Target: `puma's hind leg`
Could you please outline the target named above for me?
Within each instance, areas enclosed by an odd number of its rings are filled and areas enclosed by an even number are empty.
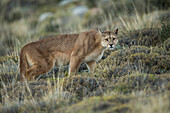
[[[29,68],[26,72],[26,78],[29,80],[34,80],[36,76],[38,76],[47,72],[49,72],[54,66],[55,62],[52,58],[52,60],[42,60],[34,64],[33,65],[33,66]]]

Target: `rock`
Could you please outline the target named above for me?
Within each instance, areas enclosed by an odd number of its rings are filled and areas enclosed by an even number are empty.
[[[88,10],[89,9],[85,6],[79,6],[75,7],[72,11],[72,14],[78,16],[83,16]]]
[[[67,5],[73,2],[73,0],[63,0],[58,4],[61,6]]]
[[[53,16],[53,13],[49,12],[44,12],[46,13],[42,13],[39,17],[39,22],[40,22],[48,18]]]

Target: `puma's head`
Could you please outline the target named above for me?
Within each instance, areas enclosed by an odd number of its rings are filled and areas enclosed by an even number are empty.
[[[118,28],[114,28],[116,29],[113,31],[103,31],[98,29],[98,31],[100,34],[102,38],[101,42],[102,46],[106,48],[113,49],[115,48],[118,42]]]

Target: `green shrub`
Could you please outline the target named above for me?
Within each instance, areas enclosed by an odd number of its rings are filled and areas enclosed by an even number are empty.
[[[161,28],[159,32],[161,39],[162,43],[163,42],[168,38],[170,37],[170,23],[168,22],[164,22],[161,24]]]
[[[150,94],[154,92],[155,94],[161,92],[163,93],[164,92],[170,87],[168,83],[170,80],[170,76],[169,76],[170,74],[161,75],[147,74],[141,74],[137,73],[135,74],[127,75],[119,78],[115,84],[113,86],[113,90],[117,92],[123,94],[121,93],[125,94],[138,91],[144,91],[144,93],[150,93]]]
[[[137,71],[143,73],[161,74],[164,73],[169,72],[170,66],[170,58],[167,51],[163,48],[153,47],[149,48],[144,46],[131,46],[131,48],[127,49],[120,50],[113,52],[105,59],[101,61],[95,71],[94,76],[98,76],[106,78],[118,77],[132,73]]]
[[[168,0],[150,0],[150,3],[156,7],[156,8],[163,9],[168,9],[170,5],[170,1]]]
[[[170,38],[168,38],[164,43],[164,45],[163,45],[166,50],[169,51],[170,51]],[[170,54],[169,53],[169,55],[170,55]]]
[[[87,112],[92,113],[100,112],[103,113],[107,112],[110,113],[119,113],[121,112],[126,113],[130,113],[132,110],[132,106],[127,104],[131,103],[129,102],[131,101],[130,98],[127,98],[123,96],[113,95],[115,96],[107,96],[97,97],[93,97],[73,105],[69,107],[64,108],[66,109],[60,109],[55,111],[58,112],[67,112],[71,111],[75,113],[81,113],[79,112],[83,113]]]
[[[103,79],[99,79],[91,77],[75,76],[71,77],[69,77],[64,79],[63,85],[63,89],[70,92],[74,93],[78,96],[77,97],[81,98],[87,96],[102,95],[104,90],[105,83]]]
[[[162,42],[161,38],[159,34],[159,29],[155,28],[149,28],[151,29],[144,28],[146,29],[137,30],[129,32],[129,34],[122,37],[121,38],[119,41],[119,44],[123,46],[124,46],[128,45],[127,46],[137,45],[150,46],[148,47],[152,46],[155,46],[161,43]]]

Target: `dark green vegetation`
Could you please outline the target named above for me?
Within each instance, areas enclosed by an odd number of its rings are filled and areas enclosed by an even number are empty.
[[[0,0],[0,7],[0,71],[0,112],[4,113],[23,112],[61,112],[85,113],[89,112],[118,113],[166,113],[170,112],[170,49],[170,4],[169,0],[133,0],[133,2],[130,0],[96,0],[73,1],[71,0],[67,3],[60,0],[38,0]],[[119,27],[119,44],[113,51],[109,50],[105,51],[103,58],[98,63],[93,73],[88,73],[83,70],[87,70],[85,64],[81,65],[80,71],[79,75],[69,77],[66,66],[64,73],[58,73],[59,68],[54,68],[52,71],[37,78],[37,81],[32,81],[21,83],[19,80],[19,54],[22,47],[27,43],[51,36],[67,33],[77,33],[88,30],[99,28],[106,30],[114,29],[115,25]],[[77,7],[80,12],[83,8],[85,10],[80,13],[77,13]]]

